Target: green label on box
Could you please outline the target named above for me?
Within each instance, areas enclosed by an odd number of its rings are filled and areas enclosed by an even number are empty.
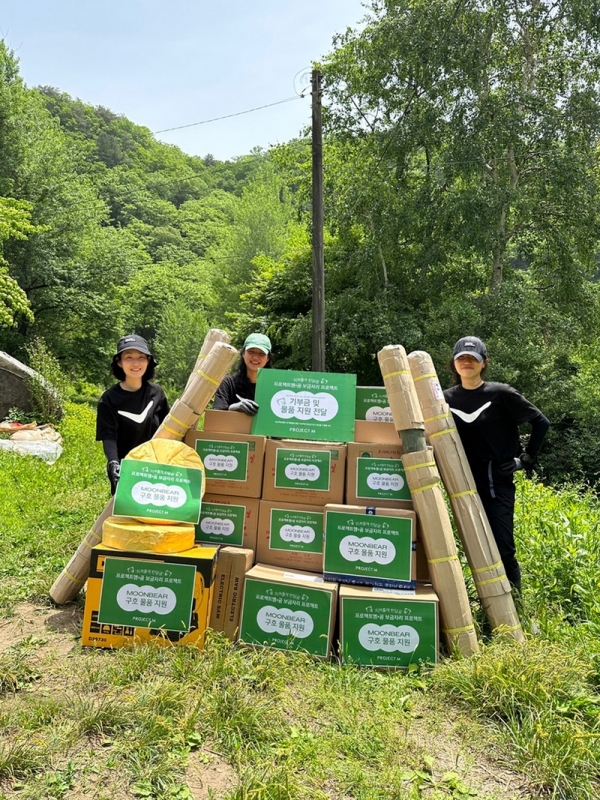
[[[332,451],[295,450],[280,448],[276,450],[275,477],[275,488],[307,489],[328,492],[330,487],[330,474],[332,455]]]
[[[195,542],[227,545],[242,546],[243,542],[246,506],[225,505],[214,503],[203,503],[199,522],[196,526]]]
[[[356,392],[356,419],[360,420],[388,422],[393,422],[392,416],[385,387],[357,387]]]
[[[275,550],[307,552],[321,554],[323,547],[323,513],[297,510],[272,509],[270,517],[270,529],[269,548]]]
[[[259,413],[253,418],[252,433],[274,437],[323,441],[352,441],[354,437],[354,421],[356,394],[356,375],[267,369],[261,369],[258,376],[255,399],[260,408]]]
[[[339,512],[327,511],[325,517],[324,572],[330,573],[400,581],[411,581],[415,577],[412,573],[412,548],[413,530],[412,519],[391,516],[360,514],[349,512]]]
[[[114,503],[114,515],[119,516],[137,517],[174,522],[198,523],[201,504],[203,473],[200,469],[161,464],[125,458],[121,463],[121,475],[117,485]]]
[[[322,657],[327,657],[330,638],[330,627],[332,595],[329,591],[323,591],[305,586],[271,583],[261,580],[247,578],[245,583],[244,598],[240,631],[240,640],[247,642],[286,650],[301,649]]]
[[[365,457],[358,457],[356,475],[356,496],[360,498],[399,500],[411,501],[411,495],[406,480],[404,468],[400,459],[388,459]]]
[[[189,565],[107,557],[105,562],[98,616],[98,621],[105,624],[131,626],[142,628],[161,628],[168,631],[189,631],[193,602],[196,567]]]
[[[399,600],[343,597],[340,604],[340,624],[342,661],[382,667],[407,667],[412,663],[437,661],[438,640],[436,603],[432,601],[419,601],[409,598]]]
[[[227,480],[243,482],[247,480],[249,452],[249,443],[244,442],[196,439],[195,444],[196,451],[202,458],[207,478]]]

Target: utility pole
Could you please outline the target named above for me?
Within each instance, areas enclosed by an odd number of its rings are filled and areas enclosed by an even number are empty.
[[[325,372],[325,328],[323,227],[324,223],[323,202],[322,122],[321,105],[322,90],[321,85],[322,76],[319,70],[312,70],[312,89],[312,371]]]

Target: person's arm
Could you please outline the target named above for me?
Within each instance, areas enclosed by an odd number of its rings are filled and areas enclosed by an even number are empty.
[[[523,462],[523,456],[525,457],[524,466],[533,465],[533,464],[539,452],[545,437],[550,426],[550,422],[542,412],[538,412],[538,415],[529,421],[532,429],[529,439],[521,459]]]
[[[102,443],[105,455],[108,462],[113,461],[119,462],[120,461],[118,453],[117,441],[112,439],[103,439]]]
[[[215,410],[228,410],[230,405],[236,401],[233,391],[234,388],[232,376],[225,376],[215,393],[213,408]]]
[[[96,440],[101,441],[107,461],[106,472],[111,485],[111,495],[115,494],[116,488],[120,475],[120,462],[117,443],[118,427],[116,416],[112,405],[105,401],[103,396],[99,403],[97,412],[96,431]]]
[[[161,387],[161,395],[162,393],[161,401],[157,409],[156,415],[158,419],[159,423],[162,423],[168,414],[170,410],[170,406],[168,401],[164,392]]]

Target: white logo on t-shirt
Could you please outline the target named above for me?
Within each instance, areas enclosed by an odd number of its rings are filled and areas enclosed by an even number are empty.
[[[155,401],[151,400],[145,409],[141,413],[137,414],[132,413],[126,411],[118,410],[118,414],[126,417],[139,424],[143,423],[146,418],[151,407],[152,407]]]
[[[491,405],[491,401],[489,401],[472,413],[468,413],[451,407],[451,411],[459,417],[466,423],[471,423],[475,421],[481,414],[485,410]]]

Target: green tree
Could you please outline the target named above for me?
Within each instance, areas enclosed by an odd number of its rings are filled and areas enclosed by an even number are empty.
[[[32,323],[33,315],[25,293],[14,279],[9,275],[8,263],[3,256],[3,243],[11,238],[24,240],[30,235],[38,232],[42,229],[31,224],[31,206],[26,202],[0,197],[0,328],[14,327],[20,315]]]

